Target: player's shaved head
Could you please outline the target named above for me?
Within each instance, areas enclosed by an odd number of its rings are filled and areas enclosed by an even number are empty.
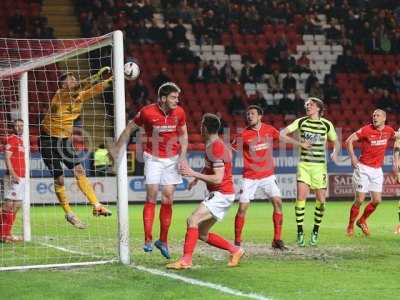
[[[386,113],[384,110],[380,109],[376,109],[373,113],[372,117],[373,125],[377,128],[383,127],[385,125],[386,117]]]
[[[381,113],[385,118],[386,120],[386,111],[385,111],[381,109],[376,109],[373,113],[373,114],[377,113]]]

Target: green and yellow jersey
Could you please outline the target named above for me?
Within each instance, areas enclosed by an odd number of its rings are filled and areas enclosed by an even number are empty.
[[[300,135],[302,141],[307,140],[311,145],[311,149],[301,149],[300,158],[300,162],[315,163],[326,164],[326,144],[328,140],[332,142],[336,141],[337,137],[333,124],[328,120],[322,117],[317,120],[312,119],[308,116],[306,117],[298,118],[286,127],[287,133],[292,133],[298,131]]]

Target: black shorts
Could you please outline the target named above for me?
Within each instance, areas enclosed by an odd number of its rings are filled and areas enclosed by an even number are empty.
[[[41,155],[45,164],[48,168],[54,178],[56,178],[63,175],[63,168],[61,164],[62,163],[69,169],[73,168],[77,165],[81,163],[81,160],[75,149],[72,144],[71,140],[67,138],[63,138],[53,137],[46,135],[42,135],[39,140],[39,144]]]

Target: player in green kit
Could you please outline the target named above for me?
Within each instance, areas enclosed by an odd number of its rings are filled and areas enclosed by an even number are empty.
[[[330,121],[322,117],[324,109],[324,105],[323,101],[317,98],[311,97],[305,102],[306,116],[295,120],[281,132],[282,137],[298,131],[301,141],[308,141],[312,146],[308,149],[301,149],[300,158],[297,169],[297,199],[295,205],[295,209],[297,228],[297,244],[301,247],[305,246],[303,226],[305,210],[305,201],[311,191],[314,191],[316,196],[316,203],[314,217],[314,227],[311,236],[310,245],[315,246],[318,242],[318,234],[320,225],[324,214],[325,208],[327,181],[326,145],[328,141],[334,143],[334,149],[330,157],[336,164],[340,145],[337,140],[337,136],[334,127]]]

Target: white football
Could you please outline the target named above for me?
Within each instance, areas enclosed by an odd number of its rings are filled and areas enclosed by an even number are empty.
[[[140,69],[137,63],[132,61],[125,63],[124,67],[124,71],[125,79],[130,80],[136,80],[140,73]]]

